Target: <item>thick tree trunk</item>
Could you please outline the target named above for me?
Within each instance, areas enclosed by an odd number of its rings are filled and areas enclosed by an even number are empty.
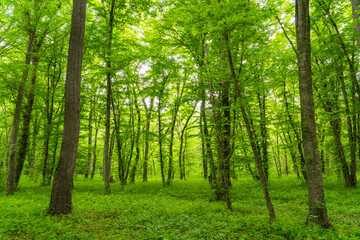
[[[299,75],[300,103],[301,105],[301,122],[303,138],[304,156],[306,164],[307,180],[308,191],[309,211],[308,220],[325,228],[330,228],[331,224],[328,218],[323,187],[323,183],[316,131],[315,113],[314,108],[312,84],[311,64],[310,29],[309,0],[296,0],[295,10],[296,16],[296,21],[297,44]]]
[[[80,98],[81,78],[82,60],[84,39],[86,12],[86,0],[73,0],[73,6],[72,17],[68,55],[68,60],[65,90],[65,99],[64,128],[63,137],[59,161],[55,173],[51,194],[50,204],[48,212],[51,214],[66,214],[72,212],[72,198],[73,176],[76,160],[80,126]]]
[[[231,137],[231,122],[230,103],[230,99],[229,95],[230,85],[228,81],[224,81],[220,84],[222,85],[221,100],[222,115],[221,119],[220,128],[221,133],[219,133],[220,137],[218,138],[219,142],[219,171],[220,185],[220,189],[227,203],[228,210],[232,210],[232,205],[230,197],[230,190],[231,186],[230,177],[230,160],[232,153],[230,141]]]
[[[208,130],[207,120],[205,112],[202,116],[204,123],[204,131],[206,144],[207,152],[209,159],[210,167],[210,171],[209,182],[211,189],[217,189],[217,179],[216,175],[218,170],[213,157],[211,146],[211,139]],[[211,79],[208,79],[210,83],[210,101],[212,108],[212,114],[214,119],[216,119],[216,114],[214,110],[215,108],[215,102],[213,86]],[[208,48],[204,38],[203,43],[204,53],[204,57],[207,58],[208,56]],[[209,67],[209,63],[207,61],[205,66]],[[205,92],[203,92],[203,102],[205,97]],[[216,123],[214,127],[216,130]]]

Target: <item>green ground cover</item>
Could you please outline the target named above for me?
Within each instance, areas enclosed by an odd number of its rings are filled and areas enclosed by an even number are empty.
[[[103,184],[101,179],[85,180],[80,176],[75,179],[73,197],[74,210],[72,214],[64,216],[52,216],[46,215],[51,189],[23,179],[20,184],[21,188],[14,196],[0,196],[0,239],[360,239],[360,189],[344,189],[343,184],[334,179],[325,179],[325,189],[329,214],[335,230],[324,230],[313,225],[306,225],[307,202],[306,187],[304,183],[292,177],[286,177],[270,180],[271,193],[277,216],[277,222],[269,223],[268,217],[260,183],[249,178],[233,181],[232,196],[234,212],[229,212],[226,208],[225,203],[211,201],[212,195],[207,182],[202,179],[192,179],[185,181],[175,180],[172,186],[163,187],[159,180],[152,180],[146,183],[139,182],[123,187],[117,182],[111,185],[112,194],[108,196],[103,195]]]

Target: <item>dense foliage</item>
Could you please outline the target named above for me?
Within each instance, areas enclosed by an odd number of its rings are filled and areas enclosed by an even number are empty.
[[[239,215],[239,179],[248,179],[242,184],[250,184],[261,196],[263,215],[267,210],[271,221],[277,220],[277,225],[269,225],[268,231],[282,230],[282,225],[294,210],[282,209],[278,191],[290,193],[289,198],[306,197],[307,193],[301,194],[296,181],[308,185],[310,209],[308,216],[303,216],[301,224],[307,219],[326,228],[332,228],[331,223],[317,223],[312,212],[312,202],[320,202],[319,209],[328,207],[330,219],[335,227],[343,229],[341,220],[332,215],[340,202],[334,194],[325,200],[321,193],[317,198],[311,195],[316,186],[322,189],[322,177],[331,178],[331,189],[359,200],[356,194],[357,178],[360,162],[360,117],[359,54],[360,44],[358,12],[359,1],[325,0],[297,0],[295,8],[293,1],[197,0],[132,1],[128,0],[87,0],[86,25],[82,62],[80,113],[80,130],[75,169],[62,170],[59,163],[60,151],[64,151],[64,115],[68,111],[65,106],[65,86],[70,79],[67,73],[70,62],[69,42],[71,25],[71,1],[26,0],[19,2],[0,0],[0,189],[5,190],[7,197],[16,199],[29,193],[29,186],[43,185],[36,190],[44,194],[52,183],[56,171],[71,174],[67,188],[72,189],[72,175],[89,179],[80,181],[82,191],[91,192],[94,187],[99,195],[99,186],[95,179],[104,178],[104,194],[118,194],[120,188],[130,189],[119,202],[141,199],[130,192],[163,191],[171,195],[170,186],[180,192],[182,181],[202,177],[204,181],[191,182],[190,187],[214,201],[225,201],[230,214],[223,207],[224,217],[235,218]],[[278,178],[284,176],[292,178],[287,190],[281,189]],[[86,202],[78,197],[73,200],[76,216],[88,222],[76,209],[82,207],[75,201]],[[316,117],[312,129],[306,120],[310,109]],[[178,237],[198,238],[200,233],[186,231]],[[204,223],[212,218],[210,214],[203,217],[200,209],[195,209]],[[343,211],[356,216],[355,204]],[[168,224],[163,238],[173,237]],[[279,234],[285,238],[297,238],[289,228],[290,235]],[[149,183],[160,179],[164,188]],[[90,215],[97,209],[83,208]],[[220,219],[219,210],[214,210],[215,219]],[[307,93],[303,93],[306,79],[308,84]],[[183,208],[187,219],[190,209]],[[140,181],[139,186],[125,186]],[[248,232],[245,238],[257,237]],[[205,194],[204,185],[207,180],[209,184]],[[360,236],[357,231],[347,236]],[[223,232],[224,237],[236,237]],[[257,226],[251,225],[248,230],[254,230]],[[124,233],[127,237],[138,233]],[[75,183],[74,191],[80,191]],[[317,173],[314,166],[320,166]]]

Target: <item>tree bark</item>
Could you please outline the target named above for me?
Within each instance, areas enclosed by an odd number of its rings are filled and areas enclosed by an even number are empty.
[[[25,85],[27,80],[29,70],[29,66],[31,59],[33,44],[34,39],[36,30],[28,29],[29,36],[28,37],[27,50],[25,58],[25,68],[23,72],[18,91],[15,110],[12,125],[11,139],[10,146],[10,158],[8,163],[7,178],[6,184],[5,195],[14,195],[16,183],[16,162],[17,146],[19,129],[21,113],[23,97],[25,89]],[[25,13],[28,23],[30,29],[30,22],[29,17],[30,19],[29,13]]]
[[[229,64],[231,72],[231,75],[233,82],[237,99],[239,99],[240,103],[240,108],[245,125],[253,152],[256,166],[257,167],[259,176],[262,186],[270,219],[270,221],[274,221],[276,218],[268,187],[268,184],[264,174],[263,168],[261,162],[260,154],[259,154],[257,146],[256,147],[254,136],[250,124],[247,113],[244,106],[243,97],[240,90],[238,81],[236,75],[231,51],[228,44],[228,38],[226,35],[227,52]]]
[[[105,129],[104,152],[104,156],[103,160],[104,166],[104,188],[105,194],[110,194],[110,172],[109,149],[110,129],[111,111],[111,83],[111,69],[112,65],[111,61],[112,51],[113,24],[114,20],[115,0],[112,0],[111,2],[109,20],[108,31],[107,47],[106,64],[107,70],[106,77],[107,85],[106,92],[107,96],[106,101],[106,110]]]
[[[164,186],[165,184],[164,165],[163,155],[162,142],[162,129],[161,112],[161,104],[162,104],[161,100],[161,96],[159,97],[158,110],[158,133],[159,151],[159,156],[161,172],[162,182]]]
[[[136,96],[134,96],[135,98],[135,106],[138,117],[137,122],[137,130],[135,142],[136,150],[135,162],[131,171],[130,178],[130,183],[134,183],[136,175],[137,167],[140,157],[140,143],[139,143],[141,132],[141,114],[136,98]]]
[[[179,157],[179,164],[180,180],[183,180],[185,178],[185,174],[184,169],[182,158],[183,154],[183,149],[184,137],[185,131],[192,116],[196,108],[196,103],[192,110],[191,114],[189,116],[186,120],[185,124],[181,131],[180,140]]]
[[[15,187],[17,188],[23,168],[27,152],[28,147],[28,143],[30,128],[30,124],[32,116],[32,112],[34,101],[34,96],[35,98],[34,92],[35,84],[37,76],[36,74],[38,65],[39,59],[37,56],[33,56],[32,62],[33,66],[31,80],[31,85],[27,103],[26,111],[23,117],[23,127],[22,134],[20,140],[20,144],[17,160],[16,168],[15,183]]]
[[[299,76],[300,101],[301,107],[301,122],[303,138],[304,155],[306,166],[308,192],[309,210],[308,221],[310,221],[325,228],[329,228],[332,227],[328,218],[323,187],[323,183],[316,131],[316,127],[314,106],[312,85],[311,62],[310,26],[309,5],[309,0],[296,0],[295,8],[296,20],[295,18],[297,38],[297,56],[298,60]]]
[[[144,154],[143,173],[143,180],[144,182],[148,181],[148,166],[149,148],[149,135],[151,119],[152,112],[154,99],[152,97],[150,100],[150,104],[149,108],[146,112],[146,123],[145,142],[145,150]],[[146,104],[144,100],[145,109],[146,108]]]
[[[65,101],[64,124],[64,129],[61,150],[58,165],[55,172],[51,195],[50,204],[48,212],[51,214],[69,214],[72,210],[72,199],[73,177],[76,160],[80,126],[80,97],[82,60],[85,28],[86,10],[86,0],[73,0],[73,7],[69,45],[67,71],[65,89]]]
[[[91,173],[91,169],[92,151],[92,145],[93,125],[93,109],[92,96],[90,99],[90,108],[88,124],[88,158],[87,160],[85,173],[84,177],[87,178],[88,178]]]
[[[179,92],[179,87],[181,86],[178,86],[177,93],[177,98],[175,99],[174,108],[172,116],[172,120],[171,124],[170,135],[169,152],[168,173],[167,184],[170,185],[173,173],[174,172],[173,167],[173,151],[174,135],[174,131],[176,124],[178,112],[180,107],[180,102],[184,91],[185,83],[185,79],[182,87],[180,95]]]

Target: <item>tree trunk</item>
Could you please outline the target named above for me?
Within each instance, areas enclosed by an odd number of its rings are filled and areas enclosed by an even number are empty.
[[[113,28],[114,16],[115,4],[115,0],[112,0],[111,3],[109,21],[108,29],[107,50],[106,63],[107,71],[106,75],[107,83],[106,94],[107,92],[106,105],[106,110],[105,129],[104,152],[104,156],[103,160],[104,166],[104,188],[105,194],[110,194],[110,170],[111,164],[109,160],[109,143],[110,136],[111,104],[111,71],[112,63],[111,65],[112,47]]]
[[[158,133],[159,151],[159,156],[161,172],[162,182],[164,186],[165,184],[164,167],[163,155],[162,146],[162,129],[161,112],[161,97],[159,97],[158,110]]]
[[[261,157],[263,169],[264,169],[264,175],[267,182],[268,180],[269,172],[268,153],[268,138],[266,124],[267,120],[266,119],[266,105],[265,103],[266,97],[264,92],[262,96],[259,92],[258,95],[258,100],[260,116],[260,121],[261,137],[261,141],[262,157]]]
[[[90,173],[91,179],[93,179],[96,171],[96,167],[97,153],[97,143],[98,135],[99,125],[101,118],[100,118],[97,120],[96,110],[95,113],[95,118],[94,116],[95,123],[95,133],[94,140],[93,157],[91,171],[91,175]]]
[[[149,135],[151,119],[152,112],[154,99],[152,97],[150,100],[150,104],[149,108],[146,113],[146,123],[145,142],[145,150],[144,155],[143,172],[143,182],[148,181],[148,166],[149,148]],[[144,100],[145,109],[146,108],[146,104]]]
[[[171,182],[172,176],[174,171],[173,168],[173,152],[174,134],[174,130],[176,125],[177,117],[180,105],[180,102],[184,91],[185,83],[185,79],[179,96],[179,89],[177,89],[177,98],[175,99],[174,108],[172,116],[172,120],[171,124],[170,135],[169,152],[168,173],[167,184],[169,185]],[[178,88],[180,87],[179,85]]]
[[[92,96],[90,99],[90,108],[88,124],[88,158],[87,160],[85,173],[84,177],[87,179],[91,173],[91,169],[92,151],[92,142],[93,120],[93,109]]]
[[[204,130],[202,114],[206,114],[202,112],[205,111],[204,107],[202,106],[206,103],[203,101],[201,102],[200,117],[199,122],[201,138],[201,145],[202,155],[203,165],[202,163],[203,169],[203,175],[204,179],[207,179],[208,177],[208,162],[206,152],[206,147]]]
[[[22,134],[20,140],[20,145],[17,159],[15,181],[15,187],[17,188],[23,168],[27,152],[28,147],[28,143],[30,128],[30,124],[32,116],[32,112],[34,101],[34,91],[36,79],[37,75],[36,75],[39,59],[37,56],[33,56],[32,62],[33,66],[31,80],[31,85],[27,103],[26,111],[23,117],[23,127]]]
[[[228,37],[226,36],[227,51],[229,64],[230,65],[231,75],[233,82],[237,99],[239,99],[240,103],[240,108],[242,115],[248,135],[253,152],[256,166],[257,167],[259,176],[262,186],[270,219],[270,221],[274,221],[276,218],[270,195],[268,188],[268,184],[264,174],[262,165],[260,155],[258,151],[250,124],[244,105],[243,97],[240,91],[239,84],[237,79],[233,62],[232,55],[231,51],[228,45]]]
[[[189,116],[186,120],[185,124],[181,131],[180,140],[179,157],[179,164],[180,180],[183,180],[185,177],[184,167],[182,159],[183,152],[184,134],[190,120],[196,108],[196,103],[192,110],[191,114]]]
[[[35,37],[35,30],[28,29],[29,35],[27,46],[27,50],[25,58],[25,68],[23,72],[18,91],[15,110],[12,125],[11,139],[10,146],[10,157],[8,165],[7,176],[7,180],[6,184],[5,195],[14,195],[15,190],[16,164],[17,145],[21,113],[23,97],[25,89],[25,85],[27,80],[29,70],[29,66],[31,59],[31,54],[33,46],[33,41]],[[30,13],[27,13],[28,18]],[[30,25],[30,23],[27,24]]]
[[[138,117],[137,129],[136,137],[135,141],[136,151],[135,162],[133,167],[131,171],[130,178],[130,183],[134,183],[136,175],[137,167],[140,157],[140,143],[139,143],[141,132],[141,113],[139,107],[137,103],[136,96],[134,96],[135,98],[135,105]]]
[[[310,30],[309,0],[296,0],[295,8],[296,20],[295,19],[296,26],[297,44],[299,75],[300,102],[301,106],[301,122],[303,138],[304,156],[306,164],[307,182],[308,189],[309,211],[308,220],[325,228],[329,228],[332,227],[327,215],[327,212],[323,187],[323,183],[316,131],[315,113],[314,108],[312,85],[311,63]]]
[[[68,62],[65,89],[65,101],[64,124],[64,129],[61,150],[58,165],[55,172],[51,195],[50,204],[48,212],[51,214],[69,214],[72,210],[72,199],[73,177],[76,160],[80,126],[80,98],[81,78],[82,60],[84,39],[86,12],[86,0],[73,0],[73,7],[69,45],[68,56]]]
[[[32,148],[31,157],[28,159],[29,163],[29,179],[33,181],[34,167],[36,160],[36,154],[37,142],[37,138],[39,130],[38,121],[38,116],[35,115],[34,123],[33,126],[32,143]]]
[[[300,159],[301,172],[305,180],[307,179],[306,171],[305,166],[305,162],[303,153],[302,140],[300,135],[298,131],[289,109],[289,104],[287,99],[286,90],[286,81],[284,81],[284,98],[286,110],[286,113],[290,123],[290,125],[295,135],[296,142],[297,144],[297,148],[299,153]],[[291,136],[289,132],[288,133],[290,139],[290,135]],[[298,169],[297,165],[296,163],[296,168]]]

